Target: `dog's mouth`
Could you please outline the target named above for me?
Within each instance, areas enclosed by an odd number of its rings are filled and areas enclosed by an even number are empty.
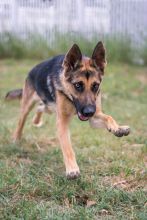
[[[73,96],[72,99],[73,97],[73,102],[77,113],[78,117],[81,121],[86,121],[90,118],[85,116],[81,113],[80,113],[79,109],[81,108],[79,108],[80,104],[78,100],[76,100]]]
[[[86,121],[90,118],[88,117],[86,117],[79,112],[77,112],[78,118],[82,121]]]

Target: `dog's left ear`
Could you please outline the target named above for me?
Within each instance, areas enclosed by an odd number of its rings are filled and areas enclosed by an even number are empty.
[[[101,69],[102,73],[104,73],[104,69],[107,63],[106,61],[105,52],[105,48],[102,42],[100,42],[102,41],[98,42],[94,50],[92,55],[92,59],[94,66],[95,66]]]
[[[82,59],[82,54],[80,50],[80,49],[77,44],[74,44],[70,49],[65,56],[63,63],[63,67],[66,67],[67,71],[72,70],[74,70],[80,63]]]

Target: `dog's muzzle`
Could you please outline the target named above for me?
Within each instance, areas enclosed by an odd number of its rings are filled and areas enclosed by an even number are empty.
[[[86,121],[91,117],[93,116],[96,110],[96,106],[94,105],[86,105],[88,106],[84,106],[81,111],[82,112],[78,112],[78,116],[80,120],[85,121]]]
[[[79,102],[79,100],[74,98],[75,97],[72,97],[73,99],[73,103],[76,109],[78,117],[81,121],[86,121],[95,114],[96,109],[96,105],[95,104],[91,104],[83,105],[83,104]]]

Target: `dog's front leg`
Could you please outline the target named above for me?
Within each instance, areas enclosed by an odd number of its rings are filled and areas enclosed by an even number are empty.
[[[116,121],[110,116],[105,114],[98,108],[97,107],[95,115],[88,121],[90,121],[90,125],[95,128],[101,128],[99,127],[105,128],[110,132],[112,132],[115,136],[119,137],[126,136],[130,133],[130,129],[129,126],[122,126],[118,125]]]
[[[66,174],[67,178],[72,179],[73,179],[77,178],[80,174],[79,168],[77,164],[74,151],[73,151],[70,139],[69,128],[69,123],[72,115],[72,110],[70,107],[70,103],[68,106],[67,104],[62,96],[61,96],[59,101],[57,101],[57,128],[58,136],[61,147],[63,154],[64,161],[66,169]]]

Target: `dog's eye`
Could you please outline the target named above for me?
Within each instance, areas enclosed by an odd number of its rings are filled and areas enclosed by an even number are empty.
[[[76,82],[78,83],[74,83],[74,85],[75,89],[79,92],[83,92],[84,90],[84,86],[83,82]]]
[[[95,94],[97,92],[99,88],[99,84],[95,82],[94,82],[91,87],[91,89]]]

